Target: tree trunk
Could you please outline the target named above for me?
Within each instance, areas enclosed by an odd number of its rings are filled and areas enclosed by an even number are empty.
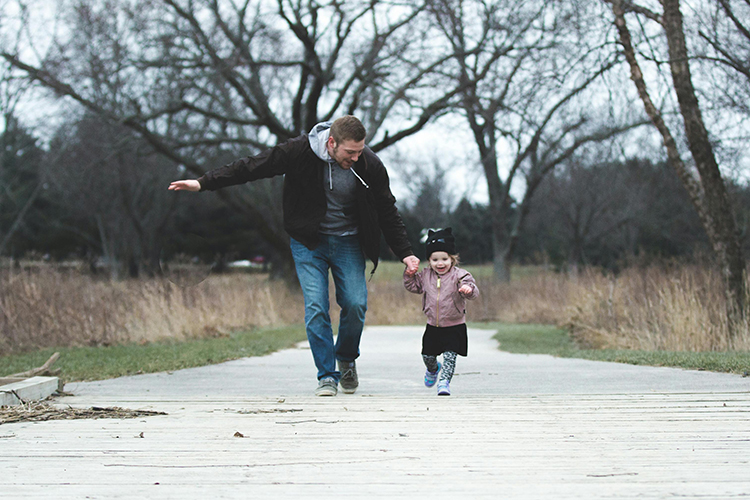
[[[498,172],[496,150],[494,141],[491,137],[489,146],[482,153],[482,163],[488,185],[489,201],[489,210],[491,219],[492,231],[493,273],[497,281],[506,283],[510,281],[509,242],[508,226],[507,222],[508,216],[507,206],[503,183],[500,178]]]
[[[498,233],[496,229],[493,233],[493,275],[498,282],[507,283],[511,281],[510,258],[510,254],[504,244],[505,243],[505,239],[501,233],[498,239]]]
[[[662,22],[668,42],[673,83],[677,95],[691,154],[700,175],[700,183],[695,179],[682,161],[675,141],[658,110],[651,100],[631,42],[630,33],[625,22],[623,0],[611,0],[616,25],[625,56],[631,68],[631,77],[636,86],[647,113],[662,136],[669,160],[689,194],[711,243],[724,279],[730,346],[744,320],[745,308],[745,295],[744,258],[742,254],[738,232],[727,194],[702,117],[691,78],[680,10],[679,0],[662,0],[664,11]]]
[[[679,0],[661,0],[664,9],[663,24],[668,43],[670,59],[670,67],[690,150],[700,176],[704,194],[704,201],[708,219],[708,223],[713,230],[712,245],[718,259],[725,282],[728,313],[731,333],[735,334],[744,314],[745,291],[744,262],[737,228],[724,182],[720,172],[702,116],[691,78]]]

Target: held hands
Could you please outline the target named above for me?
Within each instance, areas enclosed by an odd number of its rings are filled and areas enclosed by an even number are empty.
[[[403,259],[403,263],[407,266],[405,272],[408,276],[412,276],[418,272],[419,260],[416,256],[412,255]]]
[[[186,191],[191,191],[195,192],[200,191],[201,187],[200,183],[196,180],[181,180],[172,182],[168,188],[168,190],[179,191],[183,190]]]

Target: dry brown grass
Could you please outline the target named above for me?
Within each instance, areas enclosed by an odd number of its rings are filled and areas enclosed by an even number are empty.
[[[0,272],[0,355],[53,346],[98,345],[227,335],[231,330],[303,323],[304,314],[301,294],[278,282],[269,281],[263,275],[243,274],[212,275],[196,286],[178,286],[165,279],[126,281],[102,281],[75,271],[57,271],[51,268],[37,268],[32,271]],[[718,275],[704,267],[683,265],[670,267],[631,268],[612,278],[592,269],[574,277],[542,270],[520,274],[509,284],[496,283],[481,269],[469,269],[476,275],[481,296],[468,304],[468,320],[566,325],[580,343],[590,347],[685,351],[750,350],[750,327],[729,345],[721,282]],[[400,279],[401,265],[395,264],[391,271],[387,267],[369,283],[368,324],[422,324],[421,298],[404,290]],[[337,325],[335,298],[332,293],[332,321]]]
[[[197,286],[180,287],[165,279],[118,281],[104,281],[73,271],[62,272],[49,268],[30,271],[3,272],[0,276],[0,353],[20,352],[48,346],[107,345],[128,342],[146,342],[171,338],[179,339],[223,335],[234,329],[300,323],[303,319],[299,297],[285,286],[272,283],[257,275],[239,274],[210,276]]]
[[[750,349],[750,324],[740,327],[741,334],[730,343],[729,338],[722,285],[719,274],[707,266],[689,265],[655,265],[646,268],[633,266],[614,277],[590,268],[576,277],[539,269],[530,273],[522,273],[510,283],[502,284],[485,277],[476,279],[482,295],[477,300],[468,304],[468,321],[497,321],[513,323],[554,324],[568,328],[580,344],[593,348],[604,348],[702,352]],[[422,323],[424,319],[419,311],[419,297],[406,292],[399,282],[392,280],[372,287],[368,321],[383,324]],[[477,276],[487,276],[480,270],[471,270]]]
[[[565,321],[564,309],[568,304],[570,281],[554,274],[550,273],[521,278],[507,284],[498,283],[489,278],[480,278],[476,280],[481,295],[475,300],[467,303],[467,320],[476,322],[495,321],[518,323],[532,323],[559,324]],[[369,285],[369,298],[368,323],[381,324],[417,324],[425,322],[425,318],[421,311],[421,296],[407,292],[400,281],[395,282],[380,282]]]
[[[703,266],[684,265],[676,267],[653,266],[646,268],[633,268],[626,270],[616,277],[609,277],[588,270],[579,280],[578,289],[571,299],[568,324],[579,341],[594,348],[602,347],[651,350],[688,351],[700,352],[750,349],[750,336],[747,324],[741,326],[739,335],[730,343],[721,278],[717,272]]]

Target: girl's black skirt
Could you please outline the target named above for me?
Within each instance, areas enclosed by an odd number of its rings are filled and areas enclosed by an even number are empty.
[[[466,324],[461,324],[449,327],[436,327],[428,324],[422,339],[422,355],[436,356],[441,354],[446,351],[453,351],[462,356],[467,356],[468,342]]]

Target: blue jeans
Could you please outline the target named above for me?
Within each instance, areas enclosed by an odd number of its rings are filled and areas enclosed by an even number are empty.
[[[359,344],[364,324],[367,305],[367,288],[365,274],[365,259],[358,236],[341,236],[321,235],[321,242],[317,248],[310,250],[298,241],[291,239],[291,250],[304,298],[306,331],[316,367],[318,380],[324,377],[331,377],[338,381],[341,375],[336,366],[336,360],[351,362],[359,356]],[[337,303],[341,308],[338,336],[334,345],[332,328],[329,310],[329,269],[333,276]]]

